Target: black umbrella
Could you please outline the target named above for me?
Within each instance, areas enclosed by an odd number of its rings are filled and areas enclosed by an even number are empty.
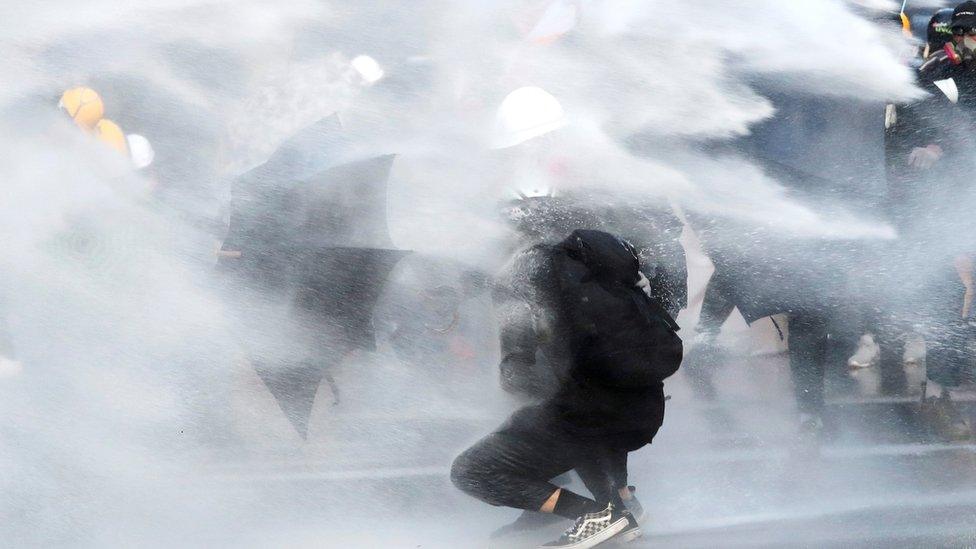
[[[374,307],[395,265],[407,252],[394,249],[388,229],[386,205],[387,183],[395,155],[386,155],[350,161],[350,144],[343,139],[337,117],[329,117],[291,137],[266,163],[241,176],[234,184],[230,228],[223,247],[221,266],[237,274],[246,287],[259,292],[272,306],[284,309],[289,320],[303,329],[295,344],[308,346],[307,359],[271,363],[255,361],[257,371],[288,418],[303,437],[307,435],[308,420],[320,382],[324,377],[337,392],[328,370],[355,350],[375,350],[375,340],[372,321]]]

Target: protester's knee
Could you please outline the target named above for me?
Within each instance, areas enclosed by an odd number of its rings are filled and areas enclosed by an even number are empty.
[[[466,451],[455,458],[452,464],[450,472],[450,478],[453,485],[465,492],[465,479],[467,475],[468,465],[468,461],[466,455]]]
[[[475,448],[469,448],[454,459],[451,469],[450,478],[455,487],[470,495],[476,495],[477,489],[485,480],[484,467],[479,465],[479,460],[476,453],[474,452]]]

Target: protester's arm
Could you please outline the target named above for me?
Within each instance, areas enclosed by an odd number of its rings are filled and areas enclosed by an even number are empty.
[[[536,352],[539,346],[540,335],[537,326],[536,317],[540,306],[535,274],[539,267],[540,257],[536,249],[520,253],[496,283],[493,295],[497,321],[499,326],[501,359],[499,366],[500,384],[506,392],[537,396],[542,384],[536,364]]]
[[[529,307],[522,303],[511,302],[499,307],[501,325],[500,330],[501,360],[499,366],[499,377],[502,388],[511,393],[532,393],[538,384],[535,375],[537,340]]]
[[[897,124],[904,129],[905,137],[911,144],[910,152],[905,160],[908,166],[917,169],[929,169],[945,155],[947,147],[951,147],[946,137],[946,129],[940,121],[946,108],[951,108],[942,98],[932,95],[916,102],[899,108]]]
[[[969,80],[969,76],[961,75],[949,69],[947,63],[934,59],[922,67],[919,74],[919,86],[927,92],[924,97],[898,110],[897,125],[907,130],[912,146],[907,160],[909,165],[918,169],[926,169],[937,163],[946,155],[969,154],[971,128],[968,116],[961,116],[958,106],[960,78]]]
[[[631,242],[636,246],[641,270],[650,283],[650,293],[672,316],[676,316],[679,311],[687,307],[687,262],[684,249],[679,240],[683,227],[682,223],[670,209],[666,210],[655,209],[645,213],[641,218],[645,225],[644,230],[655,236],[649,241],[636,240]]]
[[[939,144],[931,143],[923,147],[914,147],[910,153],[907,161],[909,166],[919,169],[929,169],[939,161],[945,155],[944,151]]]
[[[677,251],[672,247],[658,246],[648,247],[639,249],[639,257],[641,261],[641,271],[648,280],[650,296],[658,301],[672,316],[676,316],[681,309],[687,307],[687,269],[683,249],[678,245]]]

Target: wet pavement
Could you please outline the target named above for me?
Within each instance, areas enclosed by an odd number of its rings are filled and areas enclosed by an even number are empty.
[[[976,542],[976,444],[938,440],[919,416],[919,398],[869,396],[833,391],[829,394],[828,423],[837,426],[819,445],[799,437],[785,354],[739,354],[715,369],[721,389],[712,401],[703,400],[683,373],[668,381],[670,398],[665,425],[653,444],[631,455],[631,480],[649,514],[643,525],[647,535],[633,547],[969,547]],[[512,510],[491,508],[456,491],[447,480],[450,462],[458,452],[501,422],[512,404],[500,400],[483,407],[430,400],[422,407],[332,409],[312,431],[322,435],[306,443],[295,441],[290,450],[232,452],[233,458],[210,462],[202,482],[257,491],[268,508],[254,526],[269,544],[282,541],[275,532],[294,532],[296,518],[316,526],[284,545],[302,547],[322,541],[329,526],[324,510],[335,508],[337,497],[363,521],[373,510],[392,519],[366,537],[344,537],[345,546],[435,547],[484,547],[490,532],[518,515]],[[414,528],[433,510],[442,518],[436,527]],[[524,547],[543,540],[535,539],[491,544],[495,547]],[[958,394],[959,406],[971,414],[974,407],[970,395]]]

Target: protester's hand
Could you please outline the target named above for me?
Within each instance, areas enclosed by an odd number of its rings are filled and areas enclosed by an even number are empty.
[[[636,286],[642,290],[649,297],[653,297],[652,294],[650,281],[646,277],[642,272],[638,272],[639,278],[636,284]]]
[[[912,167],[925,170],[931,168],[943,155],[943,149],[934,143],[925,147],[919,147],[913,148],[908,158],[908,164]]]

